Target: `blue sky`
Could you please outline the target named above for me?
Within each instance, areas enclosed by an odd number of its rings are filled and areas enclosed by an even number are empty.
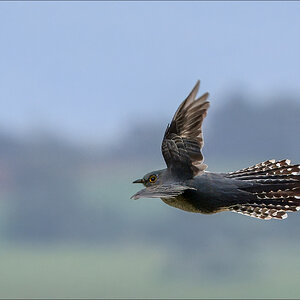
[[[132,123],[150,119],[171,118],[175,110],[197,80],[201,79],[203,92],[211,92],[212,108],[224,103],[227,94],[238,89],[254,95],[270,96],[285,92],[300,96],[300,2],[57,2],[0,2],[0,97],[1,101],[0,126],[6,130],[21,132],[44,127],[69,137],[81,140],[99,140],[116,136]],[[253,97],[253,101],[259,101],[260,97]]]

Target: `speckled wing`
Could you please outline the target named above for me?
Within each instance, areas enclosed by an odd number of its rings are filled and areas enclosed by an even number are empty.
[[[143,198],[173,198],[180,195],[181,194],[186,190],[195,190],[195,188],[183,185],[175,184],[166,184],[162,185],[157,185],[149,187],[146,188],[141,190],[132,196],[131,199],[138,200],[136,199]]]
[[[203,146],[203,142],[202,123],[207,113],[207,109],[209,108],[209,103],[207,99],[210,94],[206,93],[196,99],[197,94],[199,89],[200,81],[197,81],[196,85],[186,99],[182,103],[177,110],[171,122],[168,126],[165,133],[162,144],[162,153],[168,168],[176,175],[182,177],[191,178],[202,173],[207,167],[203,162],[203,156],[201,150]]]

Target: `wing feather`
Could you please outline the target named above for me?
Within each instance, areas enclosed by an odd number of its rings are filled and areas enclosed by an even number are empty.
[[[206,166],[203,162],[203,156],[201,152],[203,145],[203,140],[202,125],[203,121],[206,116],[209,106],[209,102],[207,101],[209,94],[207,93],[196,99],[200,84],[200,81],[197,81],[196,85],[185,100],[181,104],[175,113],[170,125],[167,127],[162,144],[162,153],[168,168],[174,173],[179,176],[188,177],[196,176],[205,170]]]

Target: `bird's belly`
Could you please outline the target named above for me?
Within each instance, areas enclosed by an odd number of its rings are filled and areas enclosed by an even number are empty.
[[[182,196],[178,196],[175,198],[161,198],[162,201],[167,204],[171,206],[188,212],[201,213],[210,213],[198,208],[192,203]]]
[[[208,199],[198,194],[193,196],[184,194],[173,198],[161,198],[163,202],[173,207],[189,212],[208,214],[211,214],[227,210],[227,207],[222,205],[217,201],[211,198]]]

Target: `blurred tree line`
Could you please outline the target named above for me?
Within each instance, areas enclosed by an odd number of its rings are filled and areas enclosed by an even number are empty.
[[[185,231],[190,224],[186,220],[185,215],[176,212],[163,218],[156,218],[152,225],[141,222],[128,213],[122,213],[123,206],[119,207],[119,201],[125,202],[131,195],[127,187],[131,185],[133,171],[136,165],[160,165],[162,161],[160,150],[160,143],[168,120],[163,120],[158,124],[149,121],[129,128],[127,134],[118,138],[119,142],[113,146],[104,148],[100,144],[96,147],[75,144],[70,141],[48,134],[36,136],[17,137],[5,132],[0,133],[0,168],[2,208],[1,232],[5,239],[21,242],[43,241],[47,242],[65,240],[72,241],[105,242],[121,240],[126,233],[136,238],[145,235],[168,242],[184,245]],[[236,95],[224,105],[215,110],[211,108],[204,124],[205,145],[204,149],[205,159],[209,166],[209,171],[232,170],[272,158],[280,159],[289,158],[295,163],[300,163],[300,141],[299,137],[300,121],[300,102],[280,97],[275,101],[254,105],[246,96]],[[242,226],[228,227],[222,225],[223,218],[197,219],[193,215],[190,222],[205,222],[206,226],[197,227],[199,235],[206,233],[210,226],[217,226],[222,234],[227,235],[234,230],[237,237],[241,235]],[[293,230],[296,218],[277,230]],[[169,227],[178,224],[176,233],[170,233]],[[124,191],[116,196],[114,189]],[[272,234],[266,226],[265,233]],[[99,203],[99,208],[95,209],[95,203]],[[253,236],[257,235],[253,230]]]

